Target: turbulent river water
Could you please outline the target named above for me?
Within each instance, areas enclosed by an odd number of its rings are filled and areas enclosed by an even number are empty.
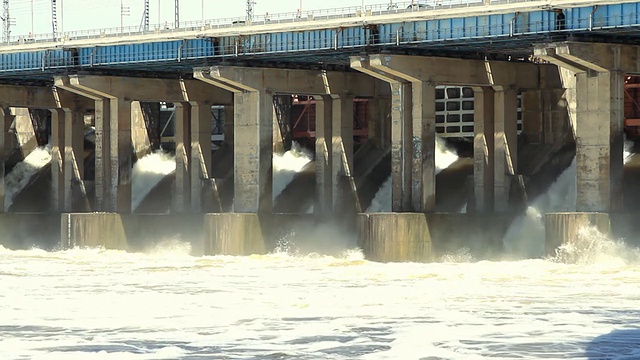
[[[201,256],[196,239],[169,239],[139,254],[99,249],[76,249],[49,252],[37,249],[16,251],[0,247],[0,359],[115,359],[390,359],[394,360],[483,359],[640,359],[640,250],[606,238],[592,229],[584,229],[574,245],[561,248],[555,257],[544,259],[539,255],[543,240],[539,213],[551,210],[541,200],[516,224],[505,238],[506,258],[478,262],[465,251],[446,255],[433,264],[368,262],[350,239],[341,239],[332,233],[312,251],[292,251],[296,244],[284,244],[280,250],[267,255],[239,257],[223,256]],[[569,193],[561,176],[550,197]]]
[[[595,234],[587,234],[588,247],[565,249],[564,254],[553,259],[477,262],[462,253],[444,257],[441,262],[428,264],[406,263],[385,264],[366,261],[360,252],[346,244],[344,253],[331,255],[274,253],[260,257],[194,256],[188,243],[172,240],[140,254],[96,249],[81,249],[53,252],[39,250],[13,251],[0,248],[0,359],[489,359],[640,359],[640,257],[636,251]]]

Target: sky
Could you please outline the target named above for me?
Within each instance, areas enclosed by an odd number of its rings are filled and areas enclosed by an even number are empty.
[[[145,0],[57,0],[58,30],[66,32],[94,29],[119,28],[121,24],[120,8],[121,4],[129,13],[121,18],[124,27],[139,27],[142,21]],[[51,0],[10,0],[11,36],[27,35],[31,32],[35,34],[48,34],[52,32],[51,11]],[[204,4],[204,19],[239,18],[244,18],[246,13],[246,0],[180,0],[180,22],[199,21],[203,18],[201,10]],[[273,14],[290,12],[295,13],[302,3],[302,11],[345,7],[377,4],[388,4],[390,0],[256,0],[254,7],[255,15]],[[151,28],[155,24],[174,23],[174,0],[150,0],[150,18]]]

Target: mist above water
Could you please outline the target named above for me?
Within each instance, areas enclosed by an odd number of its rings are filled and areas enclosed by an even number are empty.
[[[5,211],[8,211],[12,205],[15,198],[30,182],[34,175],[35,175],[52,160],[51,149],[48,147],[39,147],[34,150],[22,161],[16,164],[10,172],[4,177],[5,185],[5,194],[4,207]]]
[[[512,258],[538,258],[545,255],[545,228],[544,217],[547,212],[570,212],[576,209],[576,168],[575,157],[570,165],[549,188],[546,192],[537,197],[521,216],[516,218],[505,235],[503,240],[507,257]],[[582,258],[586,256],[593,257],[592,252],[584,249],[594,249],[601,246],[611,249],[613,242],[608,245],[602,244],[602,239],[607,238],[596,236],[597,230],[586,227],[578,245],[568,245],[562,249],[559,259],[571,259]],[[633,142],[625,141],[623,157],[624,163],[628,162],[633,155]]]
[[[366,211],[367,213],[380,212],[387,212],[391,211],[392,197],[392,178],[390,175],[377,192],[371,204]],[[436,136],[435,149],[435,173],[437,174],[451,165],[458,159],[458,155],[454,149],[448,147],[445,140]]]

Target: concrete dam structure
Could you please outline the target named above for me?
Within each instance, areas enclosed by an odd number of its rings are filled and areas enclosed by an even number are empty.
[[[473,7],[390,12],[369,9],[338,19],[309,18],[288,23],[246,23],[241,26],[200,28],[117,37],[76,38],[28,43],[18,41],[0,48],[0,121],[3,125],[2,198],[8,173],[36,146],[47,146],[52,159],[22,195],[21,206],[0,215],[4,246],[60,248],[94,246],[135,251],[166,238],[188,239],[205,254],[248,255],[273,251],[282,238],[306,248],[328,249],[336,237],[358,245],[370,261],[432,261],[465,247],[478,259],[502,257],[503,237],[513,222],[575,160],[576,208],[545,214],[545,251],[551,255],[559,245],[575,240],[580,227],[594,226],[608,235],[629,237],[636,233],[633,202],[624,202],[625,192],[634,193],[633,171],[625,171],[623,160],[624,135],[636,131],[638,55],[640,48],[622,26],[637,28],[634,18],[616,16],[640,9],[640,3],[600,4],[560,1],[549,4],[535,1],[510,4],[479,4]],[[134,208],[132,191],[133,164],[154,151],[169,147],[176,165]],[[274,194],[274,155],[290,149],[293,141],[303,143],[313,158],[280,193]],[[437,136],[458,148],[460,159],[445,171],[436,171]],[[389,212],[365,212],[386,178],[391,177]],[[12,124],[33,125],[9,147]],[[304,113],[313,114],[302,131],[298,121]],[[25,149],[22,156],[15,156],[13,149]],[[88,142],[86,128],[94,129]],[[169,116],[165,104],[172,104]]]

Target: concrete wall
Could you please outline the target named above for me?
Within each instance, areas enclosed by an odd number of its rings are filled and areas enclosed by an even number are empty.
[[[60,224],[60,215],[51,213],[4,213],[0,215],[0,245],[9,249],[24,249],[39,248],[47,250],[55,249],[59,244]]]
[[[202,217],[194,215],[142,214],[92,213],[61,214],[61,227],[60,236],[62,247],[96,247],[100,246],[110,249],[115,249],[131,251],[144,251],[159,243],[176,240],[192,243],[192,254],[202,254],[201,242],[202,236]]]

